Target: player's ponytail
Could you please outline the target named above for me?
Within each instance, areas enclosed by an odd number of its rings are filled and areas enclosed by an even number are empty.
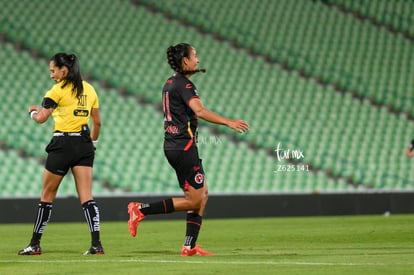
[[[82,78],[81,76],[79,62],[77,57],[75,54],[57,53],[49,61],[54,61],[55,65],[60,68],[64,66],[68,68],[68,73],[66,77],[63,82],[62,89],[70,82],[73,86],[72,90],[75,96],[78,98],[82,95],[83,91]]]
[[[193,71],[189,71],[183,70],[182,65],[182,61],[183,57],[187,57],[188,58],[190,54],[190,50],[192,47],[190,44],[186,43],[181,43],[174,46],[170,46],[168,47],[166,52],[167,56],[167,61],[171,68],[172,69],[176,72],[184,75],[193,74],[198,73],[196,72],[201,72],[205,73],[207,69],[198,69]]]

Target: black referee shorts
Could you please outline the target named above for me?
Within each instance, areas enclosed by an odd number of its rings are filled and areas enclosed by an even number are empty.
[[[202,164],[202,160],[199,158],[198,151],[197,147],[193,146],[187,151],[179,150],[164,150],[165,155],[168,161],[173,168],[176,172],[177,178],[179,182],[180,188],[187,192],[189,185],[197,189],[204,187],[204,172]]]
[[[65,176],[69,169],[75,166],[88,166],[92,168],[94,160],[95,152],[91,138],[88,136],[54,136],[50,142],[45,149],[48,154],[45,167],[47,170],[55,174]]]

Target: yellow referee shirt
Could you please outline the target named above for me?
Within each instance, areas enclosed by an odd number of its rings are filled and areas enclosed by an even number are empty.
[[[81,125],[88,124],[90,117],[92,108],[99,108],[99,102],[97,94],[93,86],[83,80],[83,93],[79,99],[74,94],[72,90],[73,85],[69,83],[63,88],[60,86],[64,83],[60,82],[56,84],[46,93],[44,97],[52,99],[57,105],[56,109],[53,111],[52,116],[54,120],[54,131],[67,132],[81,132]]]

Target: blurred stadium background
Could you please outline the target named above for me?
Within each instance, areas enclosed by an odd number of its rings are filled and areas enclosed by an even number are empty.
[[[169,45],[184,42],[194,45],[207,72],[193,77],[203,101],[207,107],[223,115],[246,120],[251,126],[251,131],[243,135],[234,134],[224,127],[200,122],[199,146],[212,195],[302,194],[411,193],[414,189],[413,160],[404,156],[405,149],[413,137],[414,103],[413,89],[414,85],[414,1],[290,0],[163,0],[66,0],[54,1],[32,0],[10,1],[1,0],[0,19],[0,95],[1,99],[0,158],[0,199],[39,197],[45,155],[44,149],[51,137],[52,121],[40,126],[27,118],[27,106],[39,103],[51,84],[47,65],[49,57],[61,50],[79,55],[83,77],[94,85],[100,97],[103,126],[97,152],[94,173],[94,192],[96,196],[159,196],[179,193],[174,172],[169,166],[162,153],[163,129],[160,101],[162,84],[172,73],[165,59],[165,50]],[[76,196],[72,175],[67,175],[59,191],[59,197]],[[304,155],[298,159],[279,160],[276,150],[279,146],[285,150],[301,151]],[[277,171],[291,167],[305,167],[310,171]]]

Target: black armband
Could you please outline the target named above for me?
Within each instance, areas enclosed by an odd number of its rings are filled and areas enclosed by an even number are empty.
[[[57,103],[53,100],[51,98],[47,98],[47,97],[43,99],[42,103],[42,107],[46,109],[48,109],[53,108],[53,109],[57,107]]]

